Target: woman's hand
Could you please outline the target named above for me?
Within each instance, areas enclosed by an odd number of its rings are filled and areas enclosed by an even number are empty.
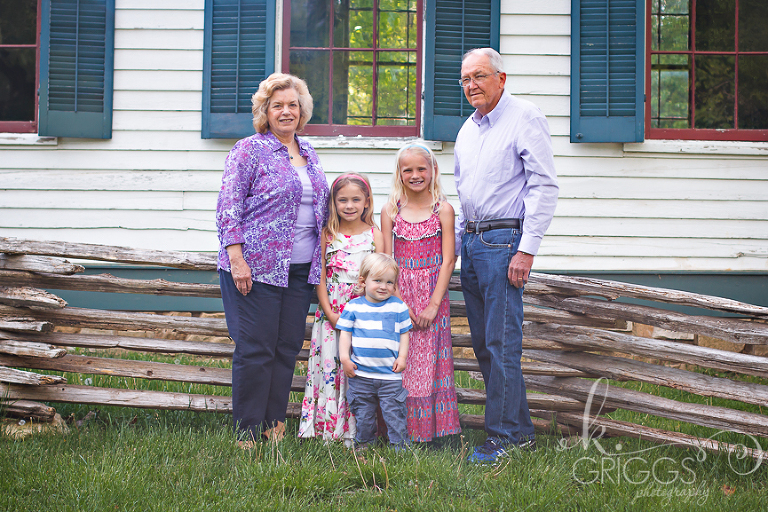
[[[229,256],[232,278],[238,290],[244,296],[248,294],[252,287],[252,276],[251,271],[242,254],[242,245],[237,244],[226,247]]]

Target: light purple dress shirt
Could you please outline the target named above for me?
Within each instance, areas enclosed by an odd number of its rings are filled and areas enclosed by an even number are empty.
[[[251,269],[253,281],[287,288],[291,257],[303,188],[299,175],[290,162],[287,149],[270,131],[265,134],[256,134],[237,142],[226,158],[221,190],[218,197],[216,218],[220,245],[218,269],[232,271],[226,247],[235,244],[242,244],[244,259]],[[319,234],[327,216],[328,185],[316,153],[309,143],[297,137],[300,154],[308,160],[307,173],[312,183],[315,226]],[[320,280],[320,245],[316,240],[308,282],[317,285]]]
[[[559,188],[557,182],[550,134],[546,118],[533,103],[516,98],[504,92],[495,108],[484,117],[477,111],[465,121],[457,137],[455,147],[455,180],[460,202],[459,217],[456,226],[456,252],[460,253],[461,239],[467,220],[477,221],[507,218],[524,218],[522,238],[518,250],[536,256],[544,234],[551,222],[556,206]]]

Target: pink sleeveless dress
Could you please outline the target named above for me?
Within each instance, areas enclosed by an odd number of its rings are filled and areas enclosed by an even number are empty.
[[[408,390],[407,405],[408,414],[407,419],[408,431],[413,442],[429,441],[434,438],[461,432],[454,382],[454,369],[450,325],[450,309],[447,291],[434,320],[428,329],[411,329],[406,369],[403,373],[403,386]],[[425,309],[436,286],[442,261],[442,238],[439,214],[434,211],[428,220],[416,223],[409,223],[398,213],[394,220],[394,256],[400,268],[398,287],[404,301],[417,315]]]

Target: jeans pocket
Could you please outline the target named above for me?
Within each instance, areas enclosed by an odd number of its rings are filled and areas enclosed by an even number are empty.
[[[517,238],[521,235],[520,231],[516,229],[497,229],[495,230],[491,230],[480,233],[479,238],[482,244],[487,247],[500,248],[510,248],[514,246]]]
[[[395,400],[401,403],[405,403],[406,399],[408,395],[408,389],[404,388],[398,392],[395,396]]]

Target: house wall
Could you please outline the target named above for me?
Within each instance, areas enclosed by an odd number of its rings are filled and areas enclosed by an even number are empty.
[[[201,251],[217,251],[214,217],[215,203],[225,156],[235,140],[204,140],[200,138],[203,53],[203,0],[117,0],[115,46],[113,139],[105,140],[0,136],[0,236],[122,245],[141,248]],[[651,141],[635,144],[573,144],[569,143],[570,0],[502,0],[501,48],[508,77],[506,90],[536,103],[549,119],[561,190],[557,213],[534,266],[537,271],[768,272],[768,143]],[[381,208],[389,190],[395,151],[403,141],[348,138],[344,139],[313,139],[329,179],[344,171],[366,171],[372,178],[376,207]],[[445,187],[457,207],[452,174],[452,143],[435,143]]]

